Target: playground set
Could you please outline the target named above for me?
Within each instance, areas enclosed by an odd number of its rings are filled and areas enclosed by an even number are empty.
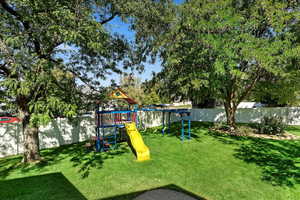
[[[117,146],[118,136],[123,132],[121,131],[125,129],[128,136],[129,142],[136,154],[138,161],[150,160],[150,152],[148,147],[144,143],[142,137],[137,128],[138,124],[142,123],[138,115],[141,111],[148,112],[146,111],[162,112],[162,135],[166,134],[165,133],[165,129],[167,129],[167,133],[170,133],[171,117],[171,113],[179,114],[182,126],[181,131],[181,138],[182,142],[187,136],[187,140],[191,138],[191,124],[190,111],[187,109],[180,109],[148,108],[139,108],[138,104],[135,100],[130,98],[122,89],[118,88],[109,95],[112,99],[122,99],[126,101],[129,107],[125,109],[123,107],[122,109],[114,108],[113,110],[109,110],[103,109],[98,105],[95,113],[96,129],[96,151],[106,151],[113,147]],[[184,126],[186,121],[188,124],[188,129],[186,132]],[[110,132],[113,130],[113,133]]]

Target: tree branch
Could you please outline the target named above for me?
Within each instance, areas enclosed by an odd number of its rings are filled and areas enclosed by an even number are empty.
[[[111,17],[108,18],[103,20],[100,22],[102,25],[112,20],[118,15],[121,13],[117,12],[115,13],[113,13]]]
[[[88,83],[89,82],[85,80],[81,75],[74,71],[70,69],[68,69],[69,71],[70,72],[81,81],[88,87],[93,91],[96,92],[100,93],[99,92],[101,91],[98,90],[93,86]]]
[[[96,89],[95,88],[95,87],[89,84],[88,81],[87,81],[78,73],[73,70],[68,68],[69,69],[65,69],[69,72],[70,72],[81,81],[92,90],[99,93],[100,91]],[[48,59],[57,64],[62,64],[57,61],[51,58]]]
[[[256,73],[256,75],[251,84],[247,87],[246,88],[239,98],[238,99],[237,103],[236,103],[237,105],[250,94],[251,89],[252,89],[261,76],[261,74],[262,68],[259,68]]]
[[[2,70],[2,74],[8,76],[10,75],[10,70],[6,67],[6,63],[5,63],[1,65],[0,66],[0,70]]]
[[[22,23],[25,29],[29,29],[30,27],[28,22],[24,22],[21,16],[22,15],[18,15],[20,14],[16,12],[6,1],[7,0],[0,0],[0,3],[4,10],[5,10],[12,15],[18,20]]]
[[[30,28],[30,26],[28,22],[23,20],[23,17],[9,5],[6,1],[7,0],[0,0],[0,3],[4,10],[5,10],[12,15],[19,21],[23,24],[25,30],[29,31],[28,35],[32,38],[32,34],[29,30]],[[41,55],[41,49],[40,44],[36,38],[33,38],[33,42],[35,50],[38,55]]]

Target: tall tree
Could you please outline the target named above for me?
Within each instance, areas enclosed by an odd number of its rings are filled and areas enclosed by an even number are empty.
[[[290,78],[292,73],[299,75],[299,52],[300,48],[299,41],[299,8],[300,4],[296,1],[270,0],[221,0],[217,1],[205,0],[190,0],[185,3],[179,8],[176,21],[172,26],[172,31],[164,35],[164,39],[162,43],[163,49],[164,69],[167,75],[166,78],[170,78],[169,82],[174,82],[178,87],[187,91],[199,90],[202,88],[206,90],[215,97],[222,100],[225,108],[227,118],[227,122],[232,128],[236,128],[235,115],[239,103],[249,96],[259,81],[263,79],[266,74],[273,74],[281,79]]]
[[[161,13],[158,9],[162,10],[169,1],[159,1],[145,0],[141,1],[129,0],[93,0],[89,1],[75,0],[56,0],[52,1],[42,0],[0,0],[0,89],[6,98],[1,98],[9,105],[17,110],[22,123],[25,137],[24,146],[24,162],[32,162],[40,159],[38,130],[39,126],[48,122],[57,115],[74,116],[78,110],[78,83],[85,83],[92,91],[100,88],[99,78],[105,78],[106,74],[112,71],[121,72],[118,66],[121,60],[125,67],[140,63],[143,53],[135,54],[130,53],[130,45],[123,36],[109,33],[105,25],[117,17],[132,24],[132,28],[138,33],[143,32],[139,25],[145,20],[156,20]],[[159,11],[153,14],[155,10]]]
[[[197,69],[189,68],[184,68],[187,70],[192,70],[190,71],[184,71],[184,74],[178,72],[171,67],[165,67],[162,71],[154,75],[152,79],[147,82],[148,87],[155,89],[159,95],[161,99],[164,99],[164,102],[168,102],[168,103],[176,101],[190,100],[194,108],[204,107],[206,108],[210,107],[214,107],[216,103],[215,97],[207,86],[205,82],[201,82],[195,74],[204,72],[202,71],[197,71]]]
[[[161,101],[159,97],[155,91],[150,89],[147,89],[145,83],[142,82],[140,78],[131,74],[129,75],[124,75],[121,77],[120,86],[128,95],[128,96],[132,98],[140,105],[158,104],[162,102]]]

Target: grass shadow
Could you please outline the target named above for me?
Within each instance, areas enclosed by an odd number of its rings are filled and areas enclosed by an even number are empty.
[[[14,157],[4,158],[0,159],[0,178],[4,178],[8,176],[12,170],[13,170],[17,168],[21,165],[22,157],[20,156],[12,156]]]
[[[12,158],[8,158],[0,159],[1,166],[5,166],[0,168],[0,178],[4,179],[12,172],[16,170],[21,170],[21,172],[26,173],[34,171],[43,172],[46,166],[54,165],[58,163],[63,160],[68,159],[73,163],[73,167],[79,168],[78,171],[81,175],[82,179],[88,177],[90,169],[95,168],[101,168],[103,164],[106,159],[110,159],[114,157],[119,156],[124,153],[129,151],[125,144],[120,144],[120,147],[112,150],[108,152],[96,152],[92,150],[87,149],[84,145],[84,143],[76,143],[78,144],[64,145],[60,147],[47,149],[41,151],[41,155],[43,159],[39,162],[34,164],[27,164],[21,163],[22,157],[18,156]]]
[[[287,186],[292,187],[296,184],[300,184],[300,141],[280,141],[261,139],[249,139],[249,142],[241,145],[236,150],[235,156],[238,158],[243,160],[248,163],[254,163],[262,168],[262,179],[269,182],[274,185]]]
[[[209,129],[205,134],[212,137],[225,144],[232,144],[239,145],[241,142],[249,140],[249,137],[243,136],[239,136],[224,134],[218,132],[213,130]]]
[[[213,137],[219,141],[225,144],[231,145],[235,145],[235,157],[244,161],[248,163],[253,163],[261,167],[262,171],[261,179],[268,182],[273,185],[293,187],[296,184],[300,184],[300,140],[277,140],[258,138],[254,138],[242,136],[227,135],[218,133],[211,130],[206,134]]]
[[[1,190],[0,195],[0,199],[11,200],[61,200],[69,199],[76,200],[86,200],[86,198],[66,179],[62,173],[52,173],[48,174],[23,178],[14,179],[10,180],[0,181],[0,186]]]

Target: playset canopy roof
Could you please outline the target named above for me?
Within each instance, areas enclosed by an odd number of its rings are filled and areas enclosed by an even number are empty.
[[[121,88],[117,88],[117,89],[111,92],[109,96],[114,99],[123,99],[128,102],[128,104],[132,105],[134,104],[138,104],[135,100],[129,97]]]

